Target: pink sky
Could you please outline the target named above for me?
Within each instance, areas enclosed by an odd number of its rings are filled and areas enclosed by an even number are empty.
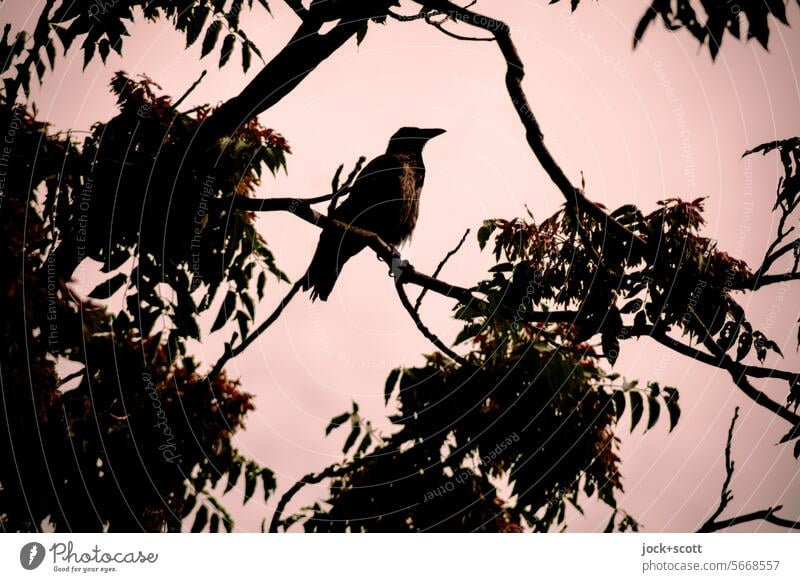
[[[800,89],[791,56],[800,55],[800,39],[791,28],[773,26],[769,54],[756,44],[726,38],[716,64],[686,33],[670,34],[656,23],[635,52],[631,50],[632,31],[649,0],[584,2],[573,16],[543,0],[481,1],[477,9],[507,21],[527,70],[525,88],[555,157],[575,183],[583,171],[589,197],[610,207],[632,202],[649,211],[662,198],[708,196],[706,236],[718,239],[723,250],[757,265],[775,228],[770,213],[779,171],[777,157],[740,159],[746,149],[766,141],[800,135]],[[533,158],[503,87],[504,64],[494,43],[470,43],[453,40],[422,23],[394,23],[372,27],[361,47],[349,42],[280,103],[261,116],[263,123],[282,132],[292,144],[288,175],[265,181],[259,196],[313,195],[327,192],[336,166],[382,153],[389,136],[401,125],[441,127],[449,130],[426,148],[427,177],[417,231],[403,253],[419,270],[429,273],[469,226],[473,231],[469,244],[448,264],[441,278],[467,286],[482,277],[491,260],[478,252],[473,236],[483,218],[521,216],[526,205],[541,219],[555,211],[563,200]],[[276,471],[281,492],[302,475],[341,460],[342,433],[323,438],[326,422],[358,400],[365,416],[379,427],[387,427],[382,385],[392,367],[420,364],[420,354],[433,351],[399,304],[384,265],[365,252],[347,266],[329,302],[311,304],[305,295],[296,299],[277,324],[227,369],[258,397],[246,431],[236,439],[243,452]],[[735,405],[743,407],[733,449],[736,466],[730,515],[783,503],[786,518],[800,518],[800,466],[787,447],[774,446],[788,426],[740,395],[726,373],[694,362],[645,340],[625,342],[615,370],[630,378],[651,379],[680,389],[683,417],[671,436],[662,422],[651,433],[628,435],[629,417],[620,424],[625,489],[620,505],[641,521],[647,531],[695,530],[717,505],[722,478],[725,434]],[[33,92],[41,117],[61,128],[83,129],[114,114],[114,102],[106,87],[115,70],[147,74],[173,95],[181,95],[205,68],[209,74],[185,105],[222,101],[237,93],[255,73],[242,74],[237,54],[222,72],[213,60],[199,61],[199,45],[185,51],[182,37],[164,24],[137,23],[125,44],[124,59],[112,54],[107,67],[95,62],[82,73],[80,54],[72,50]],[[782,347],[787,360],[767,362],[783,369],[798,369],[795,322],[800,311],[795,287],[775,285],[743,300],[752,321]],[[319,231],[289,215],[261,217],[259,226],[282,268],[294,279],[305,271]],[[282,2],[273,1],[274,19],[260,10],[243,18],[244,27],[267,59],[284,45],[298,23]],[[274,504],[254,499],[243,509],[236,506],[241,496],[233,493],[226,498],[241,531],[256,531],[264,517],[270,518]],[[430,294],[422,311],[427,324],[445,338],[452,338],[459,326],[449,318],[451,302]],[[603,528],[610,512],[606,506],[586,504],[587,515],[570,520],[570,530],[593,531]],[[0,20],[22,23],[43,4],[9,1],[0,6]],[[214,361],[230,331],[224,330],[196,345],[196,355],[206,362]],[[289,286],[272,286],[257,312],[264,319]],[[756,385],[783,402],[787,392],[785,382],[760,382]],[[308,488],[298,500],[305,503],[325,495],[323,488]],[[800,10],[791,2],[788,20],[800,26]],[[771,526],[755,523],[741,529],[771,531]]]

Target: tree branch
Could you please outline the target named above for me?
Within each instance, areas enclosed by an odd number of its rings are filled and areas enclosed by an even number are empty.
[[[440,262],[432,275],[433,279],[438,277],[446,263],[460,250],[471,230],[467,229],[458,244],[451,250],[450,250]],[[414,311],[418,312],[421,306],[423,299],[427,292],[428,288],[423,288],[416,300],[414,307]]]
[[[217,377],[229,360],[241,354],[263,333],[278,319],[293,298],[301,288],[303,280],[298,279],[270,316],[252,332],[245,338],[243,337],[241,343],[234,348],[227,344],[225,351],[206,377],[211,381]]]
[[[506,82],[507,91],[522,124],[525,128],[527,142],[540,164],[567,201],[575,204],[615,236],[630,244],[644,248],[646,244],[644,240],[607,214],[602,209],[587,198],[581,189],[572,184],[545,144],[542,132],[522,87],[522,83],[525,74],[524,65],[510,36],[510,29],[507,24],[499,20],[482,15],[456,5],[448,0],[414,0],[427,8],[433,8],[457,20],[485,30],[493,35],[507,63]]]
[[[287,505],[300,490],[305,486],[309,484],[317,484],[326,479],[340,477],[350,472],[357,470],[362,463],[369,457],[365,455],[346,464],[338,466],[330,466],[319,473],[309,473],[297,482],[288,490],[282,495],[273,514],[268,531],[271,533],[278,533],[278,529],[283,523],[282,516]]]
[[[774,514],[782,509],[780,505],[723,520],[718,520],[733,498],[733,494],[730,487],[735,467],[735,464],[731,457],[732,439],[735,426],[739,412],[739,407],[736,407],[728,432],[725,450],[725,466],[726,474],[721,491],[719,504],[717,508],[705,523],[698,529],[698,533],[705,533],[719,531],[740,524],[760,520],[789,529],[800,530],[800,522],[778,517]]]
[[[701,532],[706,527],[714,523],[727,507],[729,503],[733,498],[733,495],[729,488],[733,475],[735,464],[732,460],[731,455],[732,441],[734,428],[739,415],[739,407],[737,406],[734,411],[728,432],[725,450],[725,464],[726,476],[723,483],[720,496],[720,502],[717,508],[701,528]]]
[[[752,288],[753,291],[765,286],[772,284],[786,282],[796,280],[800,280],[800,272],[791,272],[787,273],[768,275],[761,275],[755,278],[754,279],[754,284]]]
[[[310,203],[324,197],[312,199],[280,198],[260,199],[235,197],[232,206],[233,210],[260,212],[282,211],[289,212],[318,227],[333,226],[339,229],[361,237],[379,258],[395,269],[399,269],[399,274],[404,283],[420,286],[447,297],[456,299],[466,304],[475,301],[481,301],[469,289],[444,282],[430,276],[420,273],[410,264],[404,261],[396,262],[398,256],[396,250],[381,239],[376,234],[333,219],[311,208]]]
[[[395,279],[395,285],[398,296],[403,306],[414,321],[419,331],[441,351],[453,360],[464,366],[469,366],[469,362],[446,346],[422,321],[418,313],[411,304],[407,295],[404,290],[402,282],[399,277]]]
[[[797,377],[795,373],[743,365],[731,359],[728,355],[723,353],[711,354],[704,352],[675,340],[662,331],[656,330],[632,330],[629,337],[648,336],[659,343],[683,355],[711,366],[728,371],[737,387],[754,402],[774,413],[796,427],[800,424],[800,417],[786,407],[771,399],[768,395],[754,387],[749,381],[747,376],[766,378],[773,377],[787,380],[791,382]],[[705,346],[711,351],[710,346]]]

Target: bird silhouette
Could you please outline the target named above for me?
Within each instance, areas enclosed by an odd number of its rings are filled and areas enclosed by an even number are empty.
[[[346,200],[334,210],[331,218],[358,228],[374,232],[387,243],[396,246],[408,239],[414,230],[418,217],[420,195],[425,176],[425,169],[422,157],[423,148],[430,139],[444,133],[444,129],[423,129],[415,127],[402,127],[391,137],[385,154],[380,155],[367,164],[356,179]],[[303,290],[311,290],[311,299],[327,300],[333,288],[345,262],[365,248],[366,244],[361,238],[350,232],[327,226],[322,232],[314,255],[304,280]]]

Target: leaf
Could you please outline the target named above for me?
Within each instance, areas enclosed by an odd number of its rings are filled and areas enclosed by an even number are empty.
[[[473,338],[484,328],[484,324],[476,322],[466,324],[455,338],[453,343],[457,345],[469,339]]]
[[[91,291],[88,296],[95,299],[106,299],[112,296],[127,280],[127,275],[123,273],[118,273],[117,275],[100,284]]]
[[[674,429],[678,422],[681,414],[681,410],[679,404],[679,394],[676,388],[670,387],[665,387],[663,391],[665,395],[665,404],[668,411],[670,422],[670,426],[669,430],[670,432]]]
[[[219,67],[221,68],[227,63],[231,56],[234,48],[236,37],[234,34],[228,34],[223,41],[219,62]]]
[[[253,463],[248,463],[248,465],[245,474],[245,486],[244,499],[243,503],[246,504],[252,497],[255,491],[257,483],[258,472]]]
[[[192,17],[186,28],[186,48],[190,47],[198,39],[207,19],[209,12],[208,6],[196,6],[192,12]]]
[[[357,32],[356,40],[359,47],[365,38],[368,31],[368,22],[366,19],[363,25]]]
[[[723,326],[721,331],[720,331],[718,344],[723,351],[727,351],[733,347],[738,338],[740,325],[738,321],[728,321]]]
[[[105,65],[105,63],[110,51],[110,44],[108,39],[102,39],[98,44],[98,50],[102,61]]]
[[[496,227],[495,220],[484,221],[484,222],[482,227],[478,229],[477,236],[478,243],[481,250],[483,250],[490,237],[492,233]]]
[[[233,290],[229,290],[211,329],[211,333],[223,327],[231,316],[236,306],[237,295]]]
[[[277,486],[277,484],[274,473],[268,469],[261,469],[261,477],[264,490],[264,501],[268,501],[269,497],[273,494]]]
[[[51,70],[54,69],[56,56],[56,50],[54,42],[46,42],[45,49],[46,55],[47,55]]]
[[[617,514],[617,510],[615,509],[610,518],[604,530],[604,533],[612,533],[614,529],[615,523],[615,519]]]
[[[182,517],[188,516],[194,508],[196,504],[197,500],[197,496],[191,493],[184,501],[182,509]]]
[[[653,428],[657,422],[660,415],[660,411],[661,407],[659,403],[656,399],[652,397],[648,399],[649,410],[647,426],[646,430],[649,430]]]
[[[786,434],[779,441],[781,444],[787,442],[796,438],[800,437],[800,423],[798,423]]]
[[[257,283],[257,293],[259,300],[262,300],[264,296],[264,290],[266,282],[266,273],[263,271],[261,271],[258,276]]]
[[[208,520],[208,508],[204,505],[198,509],[191,529],[191,533],[197,533],[202,531],[206,525]]]
[[[641,40],[645,32],[651,23],[655,20],[658,15],[658,13],[655,8],[649,7],[638,23],[635,30],[633,45],[635,49]]]
[[[360,456],[367,451],[372,441],[371,434],[368,432],[363,439],[356,452],[356,456]]]
[[[224,492],[225,494],[234,488],[241,474],[242,468],[242,462],[240,457],[235,457],[228,470],[228,474],[227,483]]]
[[[350,450],[355,443],[361,432],[361,426],[357,419],[357,415],[353,417],[352,428],[350,433],[346,440],[342,450],[346,454]]]
[[[350,418],[351,414],[350,412],[346,412],[333,418],[328,425],[325,430],[326,436],[330,434],[333,430],[341,426]]]
[[[252,298],[247,292],[243,292],[238,296],[246,309],[248,314],[251,319],[254,319],[255,315],[255,306]]]
[[[242,67],[244,72],[248,71],[251,65],[251,50],[249,41],[242,43]]]
[[[645,311],[638,311],[634,319],[634,327],[637,329],[641,329],[647,325],[647,316]]]
[[[637,312],[641,309],[643,302],[641,299],[634,299],[626,304],[620,311],[621,313],[626,314]]]
[[[753,335],[749,332],[745,332],[740,334],[738,342],[737,354],[736,359],[737,362],[741,361],[747,355],[750,350],[752,346],[753,340]]]
[[[201,59],[211,52],[216,44],[221,30],[221,22],[218,20],[214,20],[208,28],[204,37],[201,52]]]
[[[218,533],[220,520],[219,514],[216,513],[211,516],[209,523],[209,533]]]
[[[388,404],[389,400],[394,389],[400,377],[402,370],[401,368],[396,368],[391,371],[386,381],[385,386],[384,392],[385,404]]]
[[[613,366],[619,356],[620,344],[618,337],[623,325],[622,319],[618,308],[612,305],[609,309],[602,329],[601,340],[604,355],[608,359],[609,363]]]
[[[613,392],[612,398],[614,403],[615,412],[615,416],[619,419],[623,416],[626,406],[626,402],[625,393],[618,390]]]
[[[629,395],[631,406],[631,414],[632,422],[630,431],[633,432],[635,428],[641,419],[643,414],[643,398],[640,392],[636,391],[630,391]]]

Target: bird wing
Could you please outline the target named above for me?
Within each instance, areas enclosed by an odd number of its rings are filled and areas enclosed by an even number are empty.
[[[418,199],[424,176],[424,168],[416,164],[413,157],[399,154],[384,154],[371,161],[363,170],[354,184],[346,201],[333,213],[336,219],[379,234],[389,244],[398,244],[408,235],[403,227],[409,217],[409,205]]]

